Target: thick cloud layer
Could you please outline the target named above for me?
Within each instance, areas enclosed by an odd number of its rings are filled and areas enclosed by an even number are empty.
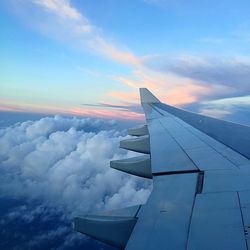
[[[32,223],[38,214],[44,214],[45,219],[52,214],[60,213],[70,220],[74,215],[92,212],[96,210],[113,209],[145,202],[150,193],[151,187],[151,182],[109,168],[110,160],[132,157],[134,153],[119,149],[119,141],[127,137],[125,131],[114,130],[115,122],[92,119],[67,118],[57,116],[43,118],[37,121],[28,121],[0,130],[0,196],[1,200],[9,198],[28,201],[7,212],[5,218],[1,223],[22,218],[27,223]],[[58,229],[58,234],[65,234],[69,231],[63,226]],[[38,203],[34,208],[28,209],[27,204],[30,201]],[[54,232],[46,232],[48,237],[56,237]]]
[[[125,137],[124,133],[113,130],[101,130],[102,127],[115,125],[113,121],[105,122],[99,120],[70,118],[64,118],[56,116],[53,118],[44,118],[34,122],[30,121],[26,122],[1,130],[0,146],[1,176],[1,182],[0,186],[1,194],[6,196],[28,197],[32,199],[41,199],[48,204],[52,206],[64,206],[68,211],[73,213],[80,212],[86,212],[95,209],[103,209],[129,205],[136,203],[144,202],[149,194],[148,184],[144,185],[144,181],[139,178],[130,176],[109,168],[109,161],[111,160],[129,157],[136,154],[119,149],[119,141]]]

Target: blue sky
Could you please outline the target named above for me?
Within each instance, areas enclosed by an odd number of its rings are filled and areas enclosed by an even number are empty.
[[[250,36],[249,1],[225,1],[144,0],[123,1],[107,0],[100,1],[92,0],[82,1],[56,0],[5,0],[0,3],[1,40],[0,79],[0,104],[1,110],[39,113],[80,115],[135,119],[141,119],[142,115],[137,112],[139,87],[149,87],[162,101],[179,106],[189,105],[193,103],[206,103],[212,101],[222,99],[222,103],[233,103],[243,96],[243,105],[249,105],[250,83],[250,69],[249,46]],[[124,111],[119,108],[108,108],[104,104],[127,106]],[[98,104],[99,106],[87,106],[81,104]],[[217,108],[214,104],[215,113]]]

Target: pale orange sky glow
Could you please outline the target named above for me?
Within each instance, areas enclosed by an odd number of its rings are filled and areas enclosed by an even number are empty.
[[[117,110],[109,110],[99,109],[101,110],[95,109],[90,109],[92,110],[86,109],[79,108],[75,109],[69,110],[69,113],[78,116],[99,117],[102,118],[118,119],[131,120],[142,120],[144,119],[144,115],[139,113],[129,111]]]
[[[190,22],[169,22],[173,16],[165,14],[174,10],[170,8],[154,9],[161,6],[148,6],[159,1],[140,0],[137,4],[127,1],[111,1],[110,6],[104,1],[84,1],[58,0],[38,0],[34,1],[8,1],[1,7],[2,17],[5,22],[3,29],[1,79],[1,93],[0,110],[12,112],[27,112],[55,114],[65,114],[115,118],[120,119],[140,119],[141,115],[137,105],[140,105],[139,88],[147,88],[163,102],[175,106],[183,106],[193,103],[221,98],[243,96],[249,92],[249,71],[250,59],[247,53],[241,51],[243,39],[234,37],[228,38],[228,34],[235,34],[235,28],[241,24],[233,25],[231,30],[227,30],[223,46],[223,39],[213,36],[222,33],[224,28],[209,37],[201,37],[205,34],[194,25],[189,26]],[[166,21],[164,27],[159,15],[160,11],[166,12],[162,17]],[[230,15],[225,15],[226,25],[232,24]],[[213,17],[209,23],[215,23],[214,29],[222,19],[217,20]],[[229,40],[240,43],[230,49]],[[185,26],[190,32],[172,33],[170,32],[183,30]],[[195,19],[197,23],[203,16],[203,12],[196,12],[202,15]],[[147,9],[142,20],[141,17],[143,8]],[[133,20],[132,5],[136,14]],[[242,8],[240,14],[248,8]],[[119,109],[116,105],[125,107]],[[96,4],[96,8],[89,7]],[[222,42],[219,47],[217,41]],[[108,104],[102,106],[98,103]],[[90,104],[85,106],[81,103]],[[248,47],[249,42],[245,41]]]
[[[108,118],[113,119],[136,120],[142,120],[144,119],[144,115],[136,112],[128,111],[121,109],[115,109],[111,108],[107,109],[99,108],[92,108],[94,107],[88,108],[83,107],[69,108],[62,108],[54,106],[50,106],[36,105],[25,103],[22,104],[14,102],[8,101],[8,103],[0,101],[0,111],[7,112],[20,112],[48,114],[52,115],[55,114],[67,115],[87,117],[91,117]]]
[[[212,92],[212,91],[209,87],[205,86],[194,85],[188,84],[190,85],[175,87],[177,88],[172,89],[169,91],[167,93],[162,99],[161,97],[161,101],[171,105],[181,106],[192,103],[198,101],[200,96],[210,95]]]
[[[123,103],[140,104],[139,89],[137,91],[127,92],[109,92],[108,95],[109,96],[117,100],[119,100],[119,102]]]
[[[188,78],[178,76],[171,74],[164,74],[157,72],[153,72],[146,69],[141,68],[133,72],[133,76],[129,77],[120,76],[116,76],[116,80],[120,81],[123,84],[131,88],[131,92],[117,92],[113,91],[108,93],[109,96],[118,100],[122,103],[140,104],[139,93],[138,89],[141,87],[146,87],[158,97],[161,101],[170,105],[183,106],[195,102],[199,101],[203,97],[210,96],[215,94],[216,90],[209,86],[198,82]]]
[[[208,96],[213,94],[213,90],[207,86],[204,86],[188,79],[180,79],[179,77],[169,76],[165,78],[161,75],[154,74],[154,79],[151,75],[150,77],[141,72],[140,75],[141,79],[133,81],[133,86],[130,86],[132,90],[128,92],[116,91],[111,91],[105,94],[113,99],[112,104],[122,106],[126,109],[126,106],[133,105],[140,105],[139,87],[147,87],[163,102],[172,105],[181,106],[195,102],[197,102],[201,96]],[[22,103],[12,100],[4,99],[0,101],[0,111],[19,112],[44,113],[45,114],[60,114],[82,116],[98,117],[102,118],[119,119],[142,120],[144,116],[140,113],[130,110],[125,110],[121,108],[89,107],[61,107],[57,105],[49,105],[26,103]],[[128,80],[126,78],[122,78],[123,82]],[[185,85],[181,84],[186,81]],[[137,76],[139,75],[137,71]]]

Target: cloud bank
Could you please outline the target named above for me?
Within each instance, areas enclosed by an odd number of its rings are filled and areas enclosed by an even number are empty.
[[[20,219],[26,223],[33,223],[38,216],[49,221],[52,216],[59,216],[63,222],[56,231],[52,230],[40,235],[38,241],[33,234],[31,244],[35,244],[43,239],[56,238],[57,234],[77,239],[68,222],[76,215],[92,212],[96,210],[105,210],[118,208],[146,202],[151,190],[151,182],[109,168],[109,160],[132,157],[135,153],[119,149],[119,141],[127,137],[125,131],[115,131],[115,122],[93,119],[67,118],[59,116],[42,118],[36,121],[26,121],[0,130],[0,199],[15,199],[25,201],[24,204],[19,205],[6,212],[6,216],[0,223],[3,224],[12,222]],[[28,208],[31,202],[36,203],[35,208]]]
[[[134,203],[144,202],[149,194],[148,185],[144,186],[144,180],[124,174],[109,168],[109,161],[111,160],[129,157],[136,154],[119,149],[119,141],[126,137],[124,132],[120,132],[113,130],[102,130],[102,127],[114,125],[114,121],[105,122],[100,120],[71,118],[65,118],[58,116],[51,118],[43,118],[38,121],[29,121],[4,129],[0,131],[0,141],[1,181],[0,190],[2,195],[22,197],[27,197],[31,199],[40,199],[52,206],[64,206],[67,211],[74,214],[78,212],[86,212],[95,209],[105,209],[130,205]]]

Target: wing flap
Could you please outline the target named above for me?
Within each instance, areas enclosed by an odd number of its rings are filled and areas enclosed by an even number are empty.
[[[193,211],[187,250],[201,249],[204,250],[219,249],[232,249],[243,250],[247,249],[244,233],[244,228],[242,224],[241,209],[239,203],[237,192],[228,192],[224,193],[197,194],[197,195]]]
[[[159,249],[186,249],[187,237],[196,189],[198,174],[196,173],[188,173],[190,174],[167,175],[157,176],[153,177],[154,183],[154,188],[147,202],[140,210],[138,214],[138,220],[135,226],[132,234],[125,249],[133,250],[144,249],[152,250]]]

